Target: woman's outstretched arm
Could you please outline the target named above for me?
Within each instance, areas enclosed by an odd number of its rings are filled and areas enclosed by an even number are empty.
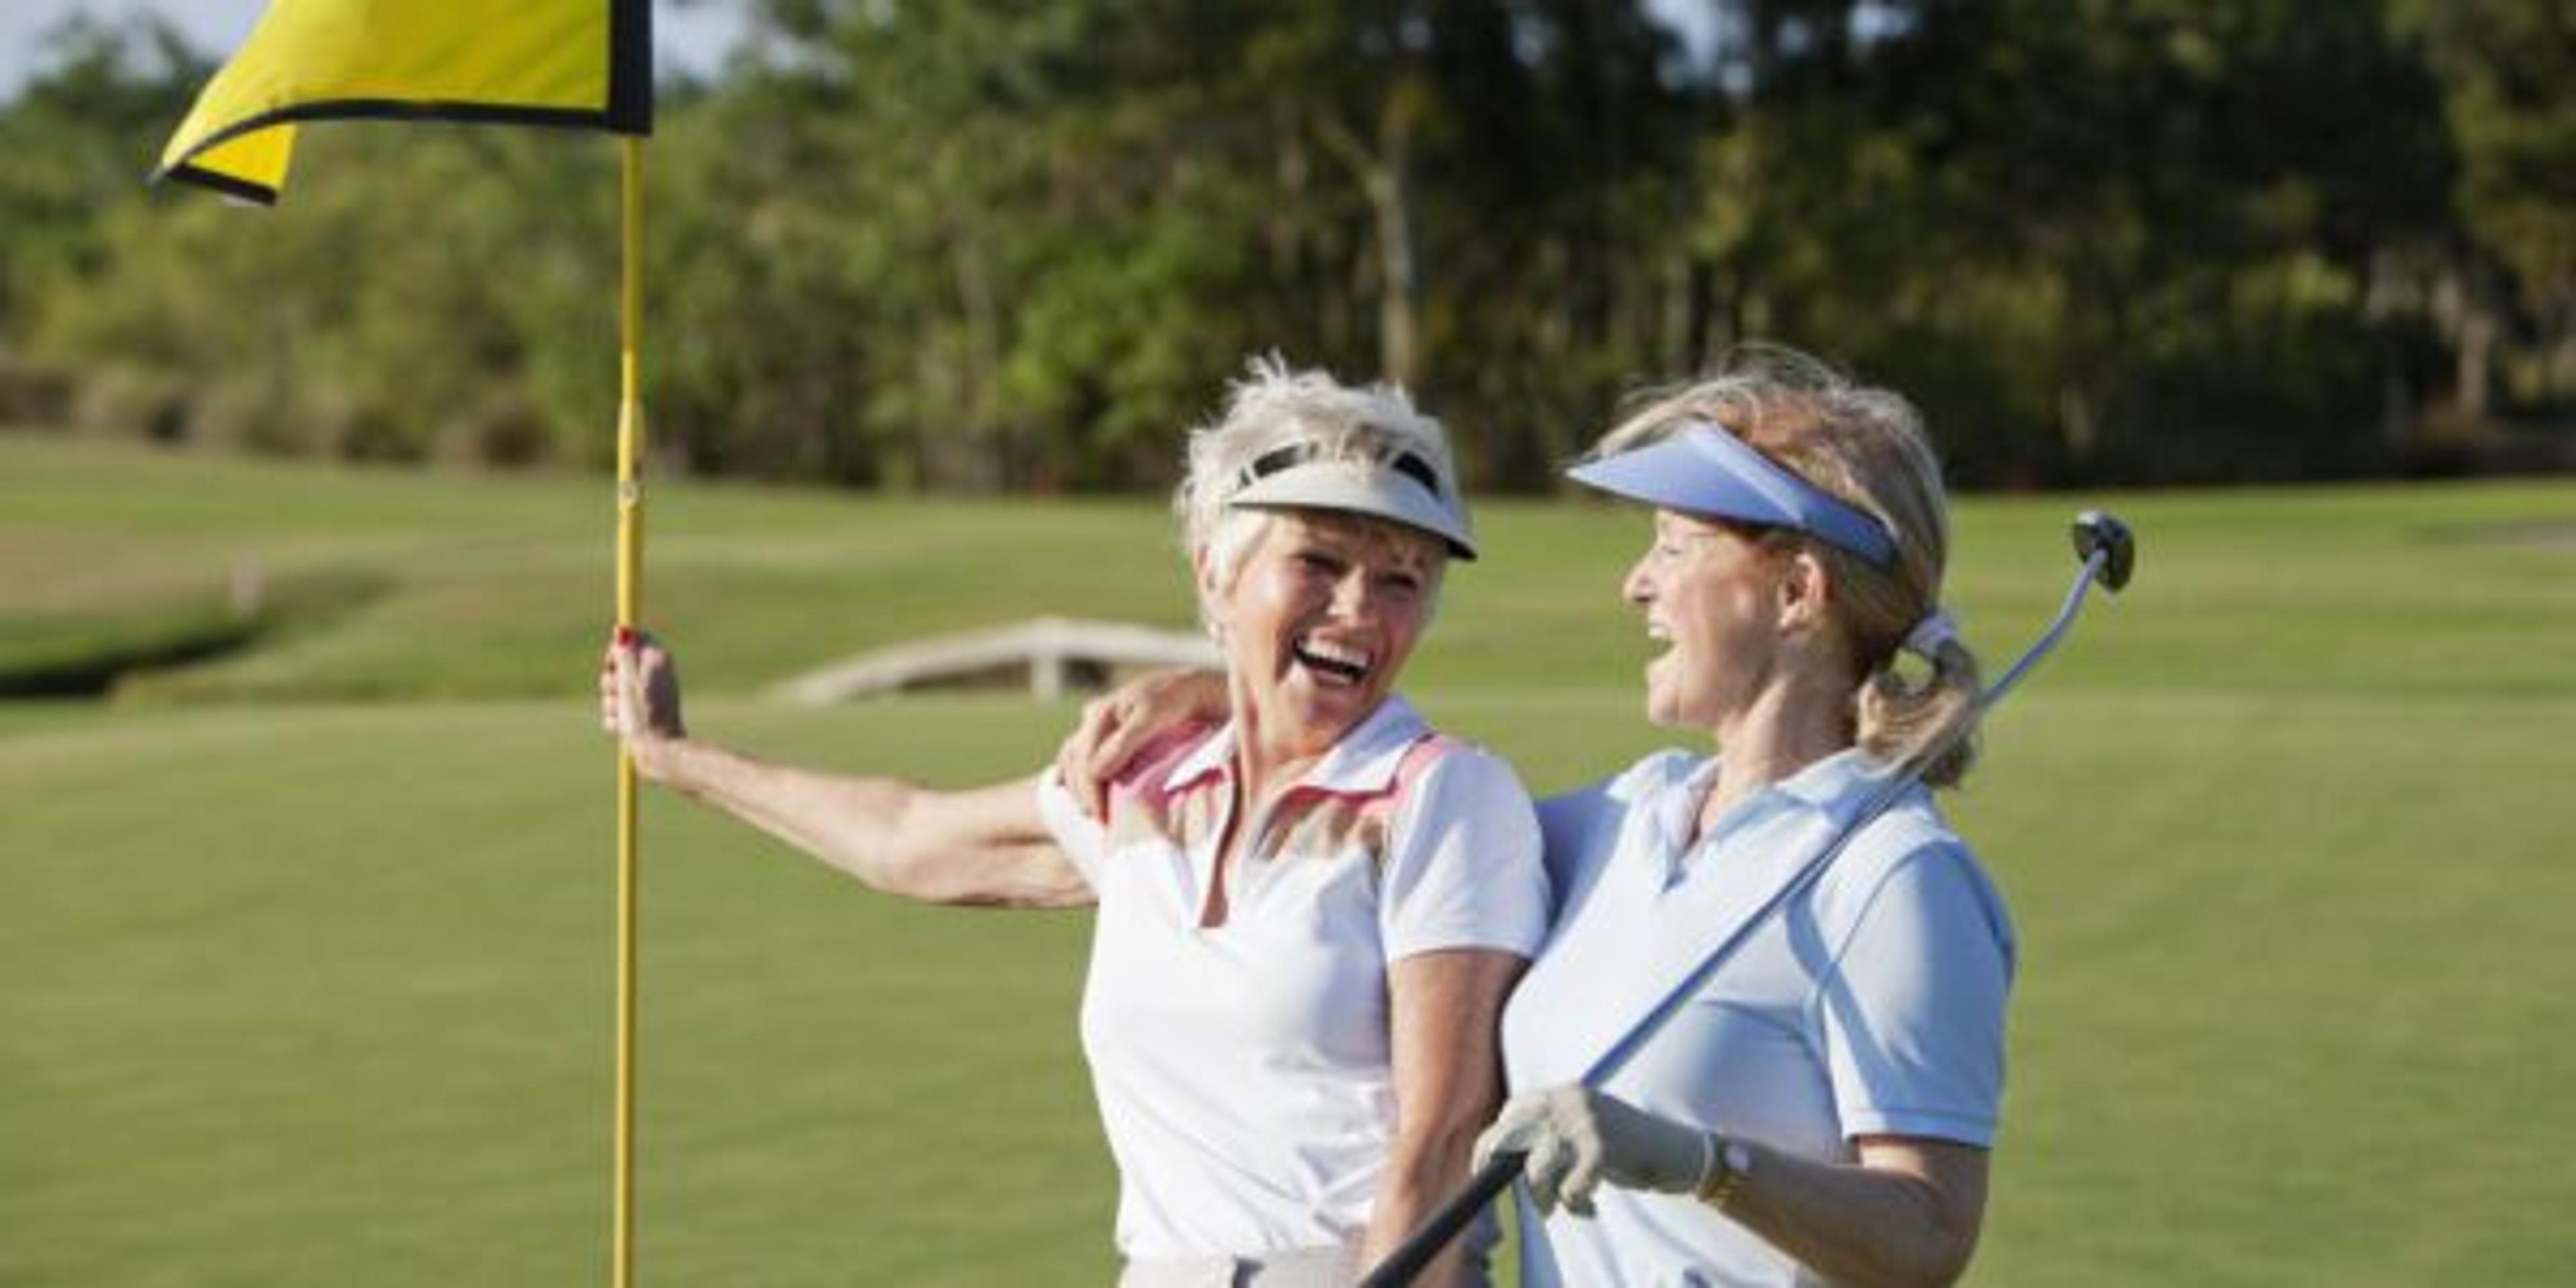
[[[641,776],[725,812],[884,892],[926,902],[1011,907],[1069,907],[1094,902],[1089,884],[1053,840],[1040,815],[1031,779],[957,791],[929,789],[891,778],[846,775],[763,761],[690,736],[683,723],[676,666],[669,651],[649,636],[638,634],[610,643],[599,686],[602,725],[625,742]]]

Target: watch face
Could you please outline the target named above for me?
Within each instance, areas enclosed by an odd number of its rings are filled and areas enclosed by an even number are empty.
[[[1740,1179],[1749,1172],[1752,1159],[1751,1149],[1744,1142],[1729,1139],[1724,1150],[1724,1162],[1728,1171]]]

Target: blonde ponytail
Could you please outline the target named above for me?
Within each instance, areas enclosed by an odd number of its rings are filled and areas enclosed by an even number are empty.
[[[1974,762],[1978,751],[1977,705],[1982,683],[1978,658],[1954,636],[1935,645],[1929,655],[1930,675],[1910,682],[1899,672],[1900,649],[1867,676],[1857,694],[1854,713],[1859,747],[1875,757],[1912,768],[1920,763],[1922,782],[1937,788],[1957,786]]]

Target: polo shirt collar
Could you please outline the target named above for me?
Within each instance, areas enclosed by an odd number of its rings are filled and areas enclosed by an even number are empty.
[[[1402,696],[1390,693],[1371,713],[1344,735],[1297,783],[1298,787],[1343,795],[1375,795],[1389,789],[1408,750],[1431,730],[1427,722]],[[1210,776],[1229,777],[1233,773],[1237,725],[1231,718],[1170,770],[1163,785],[1166,792],[1177,793]]]
[[[1857,809],[1866,795],[1864,786],[1887,769],[1884,763],[1855,747],[1816,761],[1771,788],[1801,805],[1841,817]]]
[[[1866,783],[1887,767],[1855,747],[1828,756],[1736,803],[1712,833],[1700,836],[1696,846],[1684,846],[1680,839],[1691,834],[1694,817],[1722,766],[1722,756],[1707,757],[1656,804],[1655,820],[1665,842],[1665,851],[1678,861],[1688,849],[1701,848],[1785,811],[1796,810],[1820,814],[1836,826],[1847,821],[1867,797]]]

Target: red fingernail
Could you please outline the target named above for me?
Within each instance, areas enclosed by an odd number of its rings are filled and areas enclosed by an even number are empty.
[[[619,647],[627,647],[633,644],[635,636],[634,630],[631,626],[620,624],[615,629],[615,641]]]

